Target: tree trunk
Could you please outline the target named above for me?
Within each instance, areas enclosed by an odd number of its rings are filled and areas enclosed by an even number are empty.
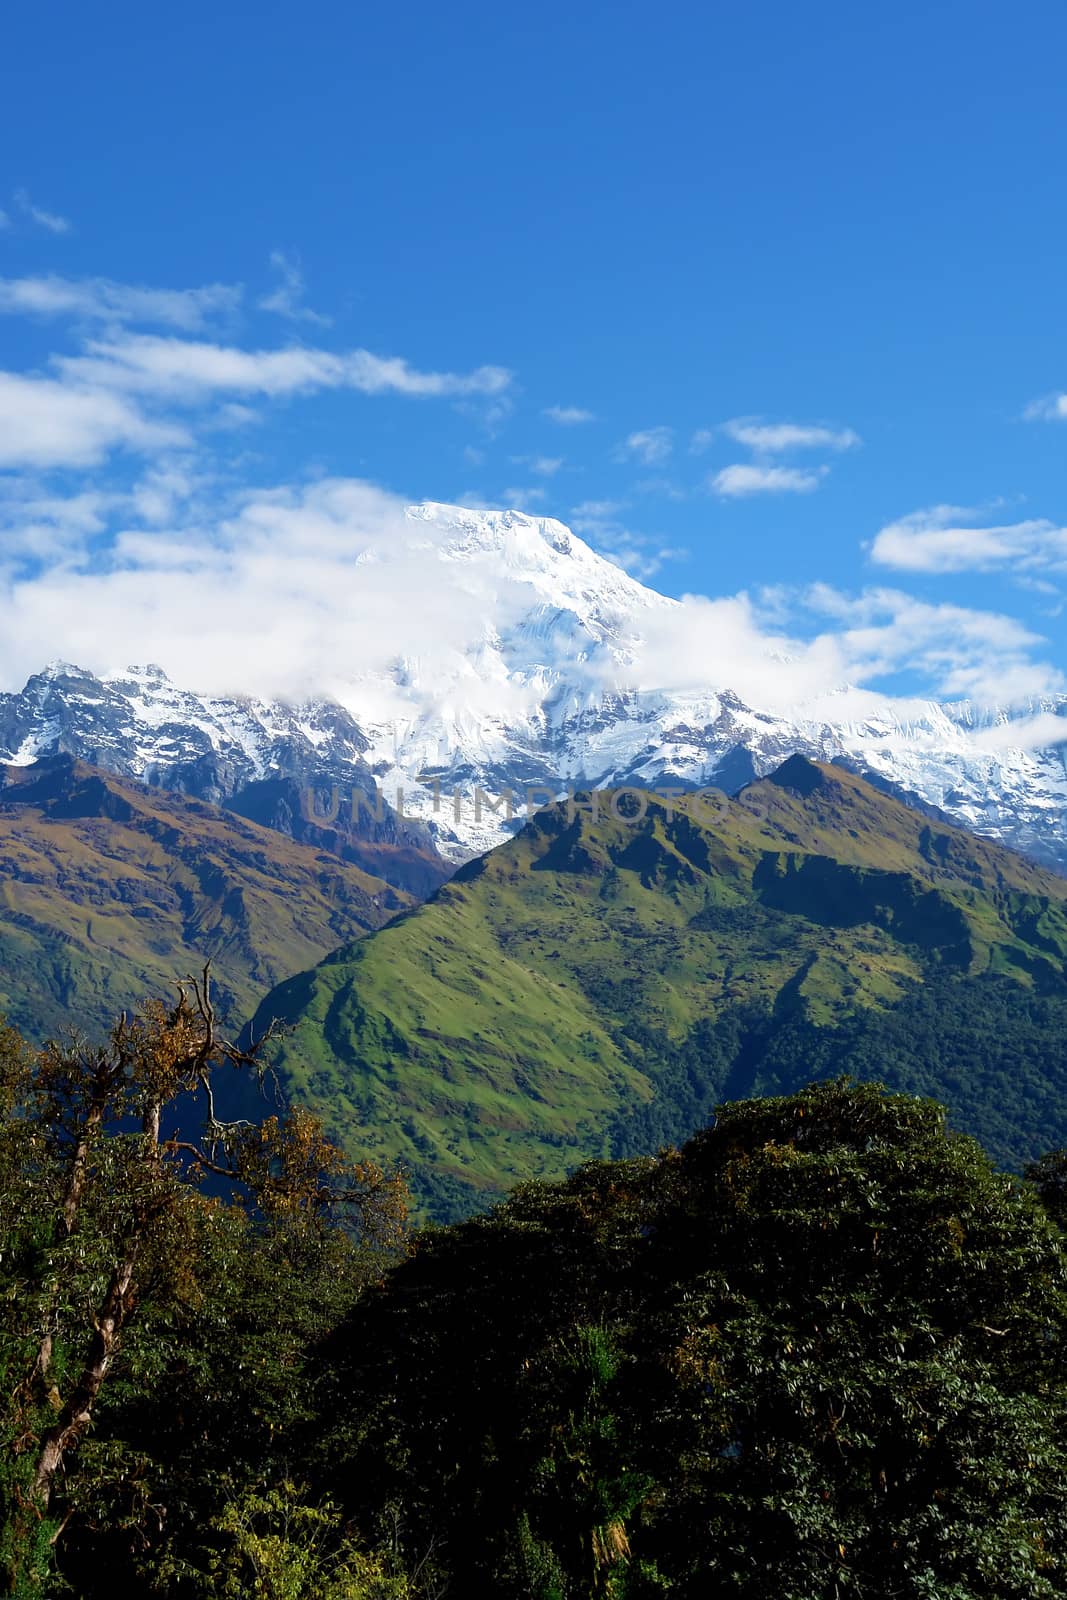
[[[86,1111],[73,1153],[61,1211],[64,1238],[69,1238],[74,1230],[88,1172],[88,1157],[93,1140],[102,1125],[107,1101],[107,1085],[101,1074],[94,1085],[94,1092]],[[43,1327],[36,1366],[40,1381],[47,1392],[53,1352],[53,1336],[52,1325],[58,1292],[58,1283],[42,1316]]]
[[[88,1428],[96,1400],[113,1358],[121,1331],[133,1308],[135,1297],[133,1278],[137,1249],[136,1242],[122,1263],[114,1271],[97,1318],[87,1359],[73,1391],[65,1403],[55,1424],[43,1436],[35,1477],[36,1495],[46,1505],[50,1498],[55,1477],[66,1452],[78,1444]]]
[[[56,1475],[67,1452],[77,1446],[89,1427],[97,1398],[115,1354],[123,1327],[132,1312],[136,1298],[133,1276],[141,1240],[141,1224],[135,1223],[131,1236],[127,1239],[124,1258],[114,1269],[104,1298],[94,1322],[94,1330],[85,1364],[73,1390],[61,1408],[56,1422],[43,1436],[35,1477],[35,1490],[38,1500],[45,1506],[49,1504]],[[146,1107],[142,1121],[145,1162],[158,1162],[161,1107],[157,1100]],[[47,1343],[47,1360],[51,1358],[50,1337]]]

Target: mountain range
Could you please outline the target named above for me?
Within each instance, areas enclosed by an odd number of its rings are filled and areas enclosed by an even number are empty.
[[[442,1217],[477,1208],[526,1177],[558,1177],[584,1158],[645,1153],[702,1127],[720,1100],[790,1091],[816,1077],[846,1073],[937,1097],[1006,1164],[1018,1166],[1067,1135],[1067,881],[1001,846],[929,817],[840,768],[794,757],[731,800],[697,793],[671,801],[625,791],[545,807],[512,840],[461,868],[429,902],[284,982],[261,1002],[254,1028],[284,1021],[276,1064],[290,1095],[314,1108],[349,1149],[409,1164],[427,1212]]]
[[[548,519],[429,505],[410,509],[405,538],[359,552],[372,598],[334,685],[283,700],[173,684],[159,666],[96,671],[57,661],[0,697],[0,1009],[35,1039],[74,1023],[99,1035],[118,1012],[211,957],[226,1025],[288,1023],[275,1060],[283,1092],[314,1107],[350,1152],[410,1166],[424,1214],[443,1219],[479,1208],[523,1178],[559,1176],[590,1155],[634,1155],[686,1138],[724,1098],[781,1091],[842,1071],[939,1097],[1003,1164],[1016,1167],[1067,1136],[1067,739],[1067,697],[1002,708],[892,700],[843,691],[781,713],[747,705],[727,684],[666,688],[676,607]],[[412,616],[388,609],[388,596],[410,596]]]
[[[690,686],[668,649],[678,604],[638,582],[557,522],[516,512],[484,512],[431,504],[410,508],[407,542],[385,539],[355,556],[368,578],[368,615],[353,618],[352,660],[339,664],[334,688],[285,703],[236,694],[217,684],[195,689],[172,684],[158,666],[94,673],[56,662],[0,698],[0,761],[16,766],[61,752],[123,776],[220,804],[256,821],[340,853],[366,870],[421,896],[431,891],[455,865],[511,836],[526,814],[572,787],[717,788],[731,794],[796,753],[842,764],[962,825],[1067,872],[1067,695],[1003,707],[897,699],[841,691],[784,712],[745,703],[727,681]],[[644,646],[657,639],[654,667]]]
[[[91,1037],[102,1037],[120,1012],[150,996],[171,997],[177,980],[211,960],[219,1015],[234,1030],[246,1019],[267,988],[361,933],[375,929],[412,903],[410,896],[339,857],[190,797],[161,793],[58,755],[27,766],[0,768],[0,1012],[35,1040],[77,1026]]]
[[[541,809],[501,846],[462,865],[425,903],[307,840],[295,840],[204,800],[151,788],[60,755],[0,771],[0,1010],[33,1039],[76,1027],[98,1039],[118,1014],[212,959],[218,1008],[229,1030],[284,1023],[270,1062],[283,1098],[311,1106],[350,1153],[409,1166],[423,1216],[443,1219],[479,1209],[525,1177],[560,1175],[590,1156],[641,1154],[685,1139],[723,1099],[790,1091],[813,1078],[844,1073],[935,1096],[1006,1165],[1017,1168],[1067,1134],[1067,878],[900,800],[842,767],[795,756],[730,798],[710,790],[669,797],[634,790],[592,791]],[[241,1099],[240,1115],[258,1115],[256,1097]]]

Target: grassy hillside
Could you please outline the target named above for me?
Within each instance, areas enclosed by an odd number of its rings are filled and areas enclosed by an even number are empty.
[[[732,801],[691,795],[672,802],[600,795],[597,815],[560,805],[539,813],[517,838],[463,869],[426,905],[278,987],[261,1005],[255,1024],[280,1016],[294,1028],[279,1048],[279,1064],[293,1097],[311,1103],[349,1147],[410,1162],[431,1209],[442,1215],[483,1202],[526,1176],[557,1176],[584,1157],[632,1153],[689,1133],[723,1095],[785,1089],[819,1072],[849,1070],[941,1095],[1004,1161],[1023,1159],[1054,1142],[1049,1117],[1066,1125],[1061,1089],[1067,1086],[1067,882],[1000,848],[923,816],[846,772],[796,759]],[[946,1027],[951,1017],[980,1039],[983,1081],[971,1081],[957,1048],[943,1071],[936,1053],[961,1034]],[[1027,1062],[1021,1105],[1000,1083],[1018,1044]]]
[[[106,1028],[120,1009],[173,988],[174,979],[211,957],[222,1011],[233,1021],[246,1018],[266,989],[317,960],[339,943],[378,927],[411,902],[407,896],[337,858],[200,802],[162,794],[60,757],[26,768],[0,768],[0,1011],[31,1037],[39,1037],[75,1022],[89,1034]]]

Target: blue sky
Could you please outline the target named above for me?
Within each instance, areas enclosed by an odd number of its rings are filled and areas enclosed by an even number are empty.
[[[240,496],[335,476],[367,479],[394,496],[516,506],[559,517],[666,593],[756,597],[762,618],[800,638],[831,629],[899,628],[878,683],[937,694],[1057,691],[1067,666],[1062,594],[1067,578],[1067,338],[1063,300],[1067,191],[1066,14],[1061,4],[719,4],[358,7],[337,3],[80,7],[61,0],[7,18],[0,137],[0,504],[8,614],[53,573],[114,567],[116,535],[141,530],[121,555],[224,518]],[[967,660],[948,664],[938,638],[968,637]],[[60,602],[43,654],[64,653]],[[0,657],[0,674],[19,675],[26,644]]]

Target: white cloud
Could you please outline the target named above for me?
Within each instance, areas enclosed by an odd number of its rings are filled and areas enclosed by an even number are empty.
[[[569,515],[569,524],[573,530],[603,553],[607,553],[610,548],[637,542],[638,536],[627,530],[619,517],[619,513],[626,508],[624,502],[606,500],[583,502],[572,509]]]
[[[613,517],[627,506],[625,502],[609,500],[592,500],[582,502],[573,508],[571,513],[572,527],[581,534],[584,522],[595,519],[600,520]]]
[[[573,426],[588,423],[595,420],[595,414],[583,407],[554,405],[543,409],[542,415],[562,426]]]
[[[101,491],[88,489],[66,496],[51,493],[32,478],[0,477],[0,575],[24,562],[32,562],[36,570],[42,562],[56,563],[81,553],[88,537],[105,532],[116,497]]]
[[[768,423],[752,418],[736,418],[722,424],[722,431],[735,442],[743,444],[758,454],[778,454],[795,450],[822,449],[842,451],[857,447],[862,442],[854,430],[829,427],[825,425],[804,425],[789,423]],[[711,430],[702,430],[695,437],[705,439],[710,443]]]
[[[72,226],[68,219],[58,214],[46,210],[34,204],[26,190],[18,190],[15,195],[15,204],[30,221],[56,235],[63,235],[71,231]]]
[[[270,263],[281,279],[275,290],[258,300],[257,305],[262,310],[272,312],[292,321],[301,321],[329,327],[332,319],[308,308],[302,304],[305,288],[304,278],[298,264],[279,250],[271,252]]]
[[[496,390],[487,388],[478,392],[493,396],[486,400],[459,399],[456,403],[456,409],[478,421],[490,439],[495,439],[507,423],[514,410],[514,399],[502,388]],[[501,369],[479,369],[484,372],[496,372]],[[510,382],[510,374],[505,374]]]
[[[673,447],[673,437],[672,430],[664,425],[630,433],[619,448],[618,454],[621,459],[636,459],[646,465],[659,465],[670,457]]]
[[[88,342],[85,355],[57,358],[55,365],[66,378],[100,387],[196,401],[218,391],[273,396],[347,387],[368,394],[394,393],[413,397],[499,395],[511,384],[511,374],[502,368],[485,366],[467,374],[420,372],[402,358],[382,357],[360,348],[343,354],[298,346],[256,351],[161,336],[131,335],[114,340]]]
[[[325,390],[447,398],[476,414],[510,406],[511,373],[494,366],[465,373],[421,371],[400,358],[301,346],[248,350],[220,341],[125,332],[123,324],[144,321],[187,334],[236,308],[240,290],[218,285],[182,292],[44,276],[0,281],[0,310],[103,322],[97,337],[54,359],[49,375],[0,373],[0,468],[95,468],[114,450],[149,456],[138,480],[87,478],[65,498],[49,479],[0,478],[0,669],[10,675],[40,666],[42,637],[63,638],[63,653],[103,670],[136,658],[157,659],[194,686],[287,694],[338,689],[361,673],[381,673],[401,656],[412,682],[442,697],[454,677],[427,686],[442,646],[481,636],[486,615],[499,616],[500,594],[478,584],[442,595],[440,570],[424,560],[427,534],[402,519],[400,501],[371,485],[343,479],[261,492],[233,488],[249,457],[195,454],[190,428],[236,428],[253,421],[269,399]],[[817,585],[806,593],[690,599],[656,612],[645,637],[632,640],[635,673],[646,687],[731,685],[750,703],[773,710],[835,694],[848,682],[864,695],[886,680],[907,678],[921,693],[1005,700],[1051,692],[1060,679],[1041,659],[1043,640],[1009,616],[927,604],[888,588],[850,597]],[[969,525],[979,514],[941,506],[888,525],[872,544],[872,557],[884,566],[925,573],[999,569],[1034,586],[1067,569],[1067,531],[1040,520],[990,528]],[[775,442],[746,438],[757,459],[723,468],[709,482],[723,496],[812,491],[829,468],[786,466],[767,459],[774,451],[844,443],[795,438],[800,425],[742,421],[737,426],[775,432]],[[572,511],[574,530],[642,580],[686,554],[662,537],[630,529],[623,501],[589,499]],[[502,503],[535,511],[565,458],[523,456],[522,484],[505,490]],[[672,453],[671,429],[637,430],[621,448],[623,459],[659,463]],[[384,543],[397,549],[371,573],[361,554]],[[1032,737],[1047,741],[1056,730],[1035,720]]]
[[[980,748],[996,753],[1011,749],[1046,750],[1067,744],[1067,719],[1050,712],[1040,712],[1032,717],[1000,721],[988,728],[976,730],[973,736],[974,743]]]
[[[367,483],[333,478],[304,487],[235,491],[203,480],[188,458],[154,463],[132,490],[109,494],[87,488],[66,500],[25,481],[0,492],[0,679],[11,684],[41,666],[41,639],[63,640],[63,653],[100,672],[122,667],[131,659],[155,659],[190,687],[293,697],[331,692],[384,719],[433,704],[445,715],[470,699],[485,714],[517,713],[532,690],[484,674],[469,648],[484,636],[487,616],[505,630],[531,605],[531,591],[519,572],[503,574],[494,558],[442,564],[428,557],[440,529],[404,518],[402,501]],[[808,590],[715,598],[689,595],[682,603],[648,607],[622,644],[631,664],[591,660],[591,685],[702,691],[729,686],[756,708],[822,717],[874,714],[880,685],[904,681],[921,695],[1008,702],[1059,691],[1060,676],[1041,660],[1043,640],[1010,616],[919,601],[894,589],[875,588],[857,596],[818,585]],[[616,502],[585,502],[572,516],[575,528],[641,579],[685,552],[624,527]],[[1061,728],[1035,719],[1025,739],[1047,745]],[[398,663],[403,687],[389,686]]]
[[[571,528],[588,541],[603,555],[641,581],[648,581],[669,561],[686,559],[688,552],[685,548],[665,545],[659,536],[646,535],[629,528],[620,518],[619,513],[627,509],[625,502],[608,500],[583,502],[573,508],[569,518]]]
[[[182,513],[199,489],[211,486],[210,476],[199,471],[187,462],[172,458],[149,468],[122,501],[136,516],[153,527],[161,526]]]
[[[870,547],[873,562],[896,570],[930,574],[1009,570],[1014,573],[1032,574],[1041,570],[1067,574],[1067,529],[1040,518],[1002,526],[977,526],[969,520],[975,514],[957,506],[937,506],[913,513],[881,529]]]
[[[749,704],[774,713],[799,713],[815,720],[840,718],[842,690],[851,685],[862,694],[854,709],[859,719],[877,709],[869,693],[886,680],[911,678],[922,695],[1008,705],[1063,688],[1061,674],[1034,656],[1044,642],[1012,618],[950,605],[930,605],[893,590],[875,590],[853,598],[822,585],[791,597],[787,616],[781,591],[771,595],[767,604],[746,594],[722,599],[687,595],[676,609],[642,620],[626,682],[685,691],[728,685]],[[816,632],[807,626],[816,618]]]
[[[538,485],[530,487],[510,487],[504,489],[500,498],[503,508],[524,511],[533,511],[546,499],[546,490]]]
[[[104,278],[70,279],[55,275],[0,280],[0,312],[45,318],[72,317],[115,323],[136,323],[163,324],[186,331],[198,331],[212,316],[234,314],[243,295],[240,287],[215,284],[187,290],[163,290],[123,284]]]
[[[807,643],[772,629],[749,595],[717,598],[687,594],[676,608],[642,619],[640,637],[634,639],[631,665],[624,671],[623,686],[655,685],[670,691],[697,691],[711,687],[730,687],[748,703],[764,710],[781,711],[810,699],[845,680],[844,661],[836,640],[831,635]]]
[[[758,494],[807,493],[814,491],[828,469],[824,467],[805,469],[738,463],[723,468],[709,479],[709,487],[714,493],[727,498],[739,498]]]
[[[49,373],[0,373],[0,467],[29,467],[97,464],[113,448],[153,450],[190,442],[187,426],[175,413],[195,409],[200,429],[235,429],[259,419],[248,402],[331,390],[419,398],[448,398],[492,429],[505,419],[511,406],[512,373],[488,364],[469,372],[423,371],[400,357],[382,356],[364,349],[340,351],[293,344],[257,350],[191,336],[213,317],[233,315],[240,306],[242,287],[216,284],[185,290],[158,289],[101,278],[74,279],[54,274],[0,279],[0,313],[103,324],[94,337],[83,337],[75,352],[53,355]],[[291,264],[279,257],[287,272],[277,309],[299,314]],[[556,459],[545,456],[532,463],[539,476],[550,476]],[[178,332],[166,334],[136,330],[135,323],[159,324]]]
[[[76,353],[52,356],[49,373],[0,373],[0,467],[83,466],[99,463],[113,449],[157,450],[191,443],[188,427],[177,415],[186,408],[196,411],[200,429],[234,429],[258,420],[247,402],[329,390],[350,390],[372,396],[389,394],[420,398],[445,397],[480,411],[509,406],[512,375],[501,367],[483,366],[469,373],[422,371],[400,357],[383,357],[362,349],[340,352],[300,346],[250,350],[207,340],[129,330],[128,321],[153,321],[188,331],[214,315],[236,311],[241,288],[214,284],[191,290],[155,290],[100,278],[77,280],[54,276],[0,279],[0,312],[102,321],[105,326],[96,337],[83,339]],[[536,469],[547,475],[551,459],[544,457]]]
[[[646,583],[658,574],[666,563],[688,559],[689,551],[684,547],[659,545],[652,539],[631,535],[629,540],[625,539],[614,545],[607,544],[601,553],[621,567],[633,577]]]
[[[702,454],[714,443],[716,436],[716,430],[708,428],[696,429],[691,438],[690,445],[690,453],[696,455]]]
[[[159,660],[178,682],[217,692],[245,692],[296,698],[315,692],[351,698],[355,683],[362,716],[411,714],[411,705],[439,704],[447,716],[458,702],[488,714],[523,714],[537,691],[487,676],[465,651],[484,636],[487,616],[506,626],[541,596],[520,575],[503,575],[495,560],[440,563],[427,557],[442,530],[404,517],[404,502],[373,485],[353,480],[324,480],[307,487],[252,491],[219,501],[211,518],[196,504],[190,514],[152,527],[132,524],[124,505],[107,549],[96,533],[30,577],[6,575],[0,554],[0,602],[6,623],[0,633],[0,681],[14,684],[42,665],[42,640],[95,671],[121,670],[130,660]],[[402,663],[402,689],[386,681]]]
[[[260,413],[254,409],[238,402],[227,402],[220,407],[209,420],[209,426],[225,430],[233,430],[250,426],[260,420]]]
[[[510,458],[514,464],[528,466],[530,470],[538,476],[551,477],[557,474],[565,463],[565,458],[561,457],[535,456],[518,455]]]
[[[1030,404],[1024,411],[1024,419],[1034,421],[1067,421],[1067,393],[1056,393],[1042,398]]]
[[[0,372],[0,467],[94,466],[114,449],[150,450],[189,443],[187,432],[171,423],[149,420],[127,399],[99,389],[73,388],[50,379]]]
[[[874,589],[852,598],[820,583],[806,591],[806,605],[844,625],[841,638],[847,650],[850,681],[865,682],[903,671],[921,672],[940,697],[1018,703],[1026,698],[1056,691],[1063,685],[1060,673],[1032,657],[1032,652],[1045,641],[1015,618],[1000,613],[975,610],[950,603],[931,604],[893,589]]]

